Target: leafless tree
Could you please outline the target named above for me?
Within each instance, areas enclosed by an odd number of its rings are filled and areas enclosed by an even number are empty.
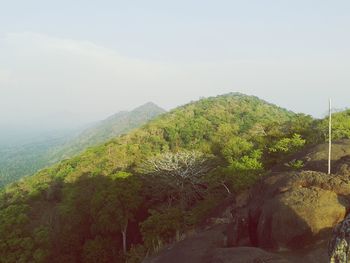
[[[201,198],[207,186],[203,182],[203,176],[210,171],[211,167],[209,160],[203,153],[196,151],[181,151],[176,153],[168,152],[151,158],[144,162],[142,166],[142,172],[156,184],[164,191],[166,191],[167,198],[170,206],[174,200],[178,200],[183,208],[196,199]]]

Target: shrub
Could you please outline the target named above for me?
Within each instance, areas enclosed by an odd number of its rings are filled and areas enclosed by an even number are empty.
[[[301,160],[297,160],[295,159],[287,163],[285,163],[285,166],[292,168],[290,169],[298,170],[303,168],[304,166],[304,162]]]

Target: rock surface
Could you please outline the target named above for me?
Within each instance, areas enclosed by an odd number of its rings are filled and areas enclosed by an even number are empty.
[[[284,173],[272,176],[266,179],[257,187],[252,192],[254,196],[249,206],[249,219],[250,237],[254,245],[264,248],[275,249],[292,249],[301,248],[311,244],[320,239],[329,237],[332,230],[335,225],[344,219],[349,206],[350,186],[350,177],[346,175],[328,175],[323,173],[310,171],[302,171],[304,172]]]
[[[305,149],[291,156],[286,160],[275,166],[272,170],[280,172],[288,170],[290,169],[284,164],[292,160],[301,160],[305,163],[303,169],[308,170],[317,171],[326,173],[328,170],[328,143],[318,144],[320,145],[306,147]],[[339,173],[339,164],[340,164],[350,156],[350,139],[344,139],[342,140],[332,142],[332,156],[331,154],[332,172],[334,174]]]
[[[325,244],[314,246],[297,252],[293,251],[285,252],[269,252],[259,248],[253,247],[225,247],[225,225],[222,225],[203,231],[173,245],[164,248],[159,254],[144,260],[143,263],[271,263],[328,263],[327,249]]]
[[[332,238],[329,244],[329,248],[328,252],[330,260],[331,263],[349,263],[350,261],[350,213],[344,220],[344,221],[337,225],[334,229],[333,233]]]
[[[226,225],[222,225],[220,226],[216,226],[212,228],[202,232],[198,233],[193,236],[165,248],[156,256],[152,258],[147,259],[142,263],[210,263],[210,252],[216,248],[224,247],[225,238],[224,233]]]
[[[252,247],[239,247],[235,248],[220,248],[213,251],[210,262],[215,263],[261,263],[265,262],[278,263],[286,263],[291,262],[278,255],[271,253],[265,251],[261,249]]]

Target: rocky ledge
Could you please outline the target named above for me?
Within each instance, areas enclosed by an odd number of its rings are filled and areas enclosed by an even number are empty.
[[[334,167],[333,174],[329,175],[321,172],[324,168],[324,156],[316,151],[324,151],[318,146],[301,157],[307,162],[305,167],[311,170],[297,171],[291,171],[275,170],[254,187],[248,191],[238,196],[208,221],[213,224],[199,231],[195,235],[166,248],[156,256],[144,261],[151,263],[169,263],[173,262],[190,263],[234,263],[283,262],[323,263],[331,262],[350,263],[349,249],[350,237],[350,215],[348,216],[350,205],[350,168],[349,142],[347,141],[343,144],[338,144],[339,151],[333,161]]]

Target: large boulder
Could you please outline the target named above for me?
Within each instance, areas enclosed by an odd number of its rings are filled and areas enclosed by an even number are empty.
[[[272,170],[274,172],[280,172],[289,171],[293,169],[286,164],[294,160],[299,160],[303,161],[304,166],[303,167],[304,170],[309,170],[321,172],[328,172],[328,143],[322,143],[324,144],[313,145],[306,147],[301,151],[289,156],[278,164],[273,167]],[[341,170],[345,168],[345,169],[349,175],[350,169],[349,170],[350,162],[350,139],[345,139],[341,140],[332,142],[331,166],[331,170],[333,174],[343,173]]]
[[[350,179],[349,175],[328,175],[320,172],[304,171],[303,172],[283,173],[268,177],[252,191],[253,198],[249,206],[249,222],[250,236],[252,244],[263,248],[280,249],[289,249],[302,248],[312,244],[319,240],[325,239],[329,238],[332,228],[338,223],[343,220],[349,207],[350,185]]]

